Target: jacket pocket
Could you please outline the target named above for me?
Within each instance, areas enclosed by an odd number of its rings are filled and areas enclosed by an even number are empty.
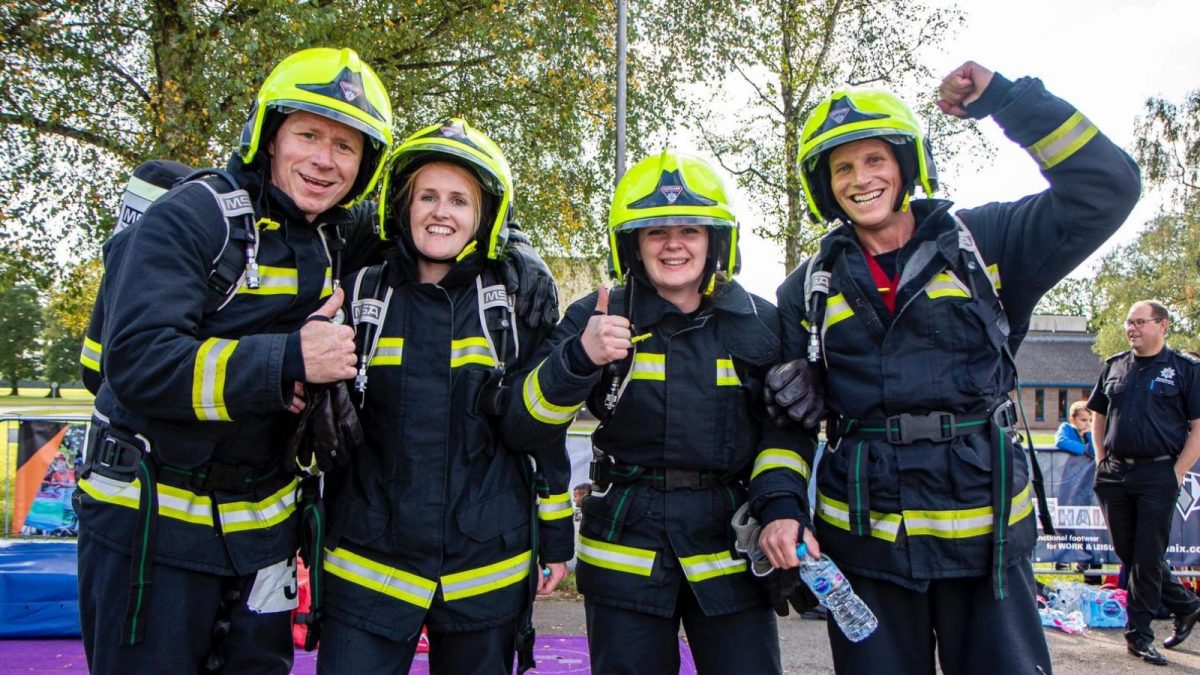
[[[340,497],[337,501],[336,508],[332,509],[332,519],[331,530],[334,536],[361,546],[370,546],[382,537],[387,531],[390,518],[389,514],[385,511],[374,508],[348,495]]]
[[[532,506],[524,489],[519,488],[491,495],[461,506],[456,513],[456,520],[461,531],[475,542],[484,542],[528,524]]]

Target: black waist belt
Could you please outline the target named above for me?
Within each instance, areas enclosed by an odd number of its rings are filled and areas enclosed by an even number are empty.
[[[592,462],[589,473],[591,481],[597,486],[599,492],[605,492],[610,485],[637,483],[649,484],[654,489],[668,491],[683,489],[700,490],[708,489],[725,483],[723,474],[714,471],[670,468],[650,468],[622,463],[609,459]]]
[[[1138,465],[1154,463],[1166,461],[1173,461],[1177,458],[1172,455],[1163,455],[1148,457],[1115,457],[1110,455],[1108,458],[1115,463],[1123,465]]]
[[[202,493],[221,491],[226,492],[246,492],[280,472],[280,466],[262,467],[211,462],[193,469],[186,469],[170,465],[157,460],[149,451],[149,442],[142,436],[108,427],[97,427],[91,436],[86,455],[89,469],[107,477],[122,480],[130,480],[134,477],[139,461],[145,456],[149,457],[158,470],[157,480],[165,484]]]
[[[838,421],[839,436],[849,438],[869,438],[884,439],[894,445],[906,445],[921,440],[944,442],[960,436],[988,431],[991,412],[972,415],[960,415],[948,412],[935,411],[922,414],[903,413],[884,418],[851,419],[843,418]]]

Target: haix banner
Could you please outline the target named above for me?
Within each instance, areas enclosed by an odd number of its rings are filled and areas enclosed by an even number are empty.
[[[1119,564],[1102,511],[1090,487],[1091,475],[1079,475],[1072,470],[1067,453],[1042,451],[1037,454],[1046,482],[1047,502],[1057,534],[1050,536],[1040,533],[1034,555],[1034,562]],[[1186,476],[1178,495],[1166,556],[1170,567],[1200,566],[1200,463],[1196,464]]]
[[[80,450],[83,446],[86,430],[86,424],[46,421],[19,421],[17,439],[16,475],[12,488],[12,513],[9,533],[15,535],[76,536],[78,523],[70,500],[76,488],[77,461],[81,460]]]

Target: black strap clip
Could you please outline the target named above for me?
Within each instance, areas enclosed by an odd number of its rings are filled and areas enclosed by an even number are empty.
[[[144,438],[136,435],[127,438],[110,428],[97,434],[93,446],[87,454],[90,468],[99,469],[103,472],[123,476],[131,476],[135,474],[139,463],[145,454],[149,453],[149,445]]]
[[[888,442],[894,445],[906,445],[918,440],[928,440],[936,442],[945,442],[951,440],[954,436],[955,424],[955,415],[948,412],[937,411],[922,415],[914,415],[905,413],[888,417],[885,422],[885,431]]]

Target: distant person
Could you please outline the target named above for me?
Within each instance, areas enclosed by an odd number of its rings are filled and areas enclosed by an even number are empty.
[[[1059,484],[1058,503],[1075,506],[1082,505],[1093,505],[1098,504],[1093,487],[1096,466],[1095,453],[1091,432],[1092,414],[1087,408],[1087,401],[1076,401],[1070,405],[1068,421],[1061,424],[1055,435],[1055,449],[1071,455],[1065,463]]]
[[[1162,643],[1168,650],[1184,642],[1200,619],[1200,599],[1176,580],[1164,559],[1179,490],[1189,470],[1200,457],[1200,359],[1171,349],[1164,341],[1171,323],[1167,307],[1150,299],[1133,303],[1123,324],[1131,349],[1109,358],[1087,403],[1094,414],[1092,427],[1097,463],[1095,490],[1106,517],[1116,553],[1129,572],[1128,616],[1125,635],[1128,652],[1154,665],[1167,665],[1167,659],[1155,649],[1151,622],[1161,602],[1174,616],[1174,633]]]

